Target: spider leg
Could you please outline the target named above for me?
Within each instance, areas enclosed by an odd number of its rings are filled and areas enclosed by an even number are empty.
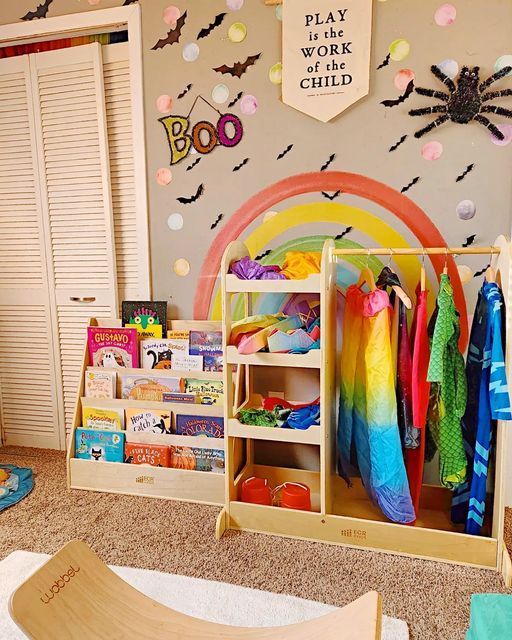
[[[418,130],[414,135],[416,138],[420,138],[429,132],[433,129],[440,126],[448,120],[449,120],[449,117],[446,113],[432,122],[427,126],[422,129]]]
[[[435,90],[419,87],[415,87],[416,93],[424,96],[431,97],[447,102],[449,100],[450,96],[446,93]]]
[[[444,84],[445,84],[452,93],[455,92],[456,88],[455,84],[451,78],[450,78],[435,65],[431,65],[431,71],[436,78],[440,80]]]
[[[498,106],[494,105],[484,105],[481,110],[482,113],[492,113],[503,116],[507,117],[512,118],[512,110]]]
[[[491,85],[499,80],[505,76],[512,71],[512,66],[507,66],[502,69],[491,76],[479,85],[479,91],[481,92]]]
[[[504,134],[493,124],[485,117],[481,115],[476,115],[474,120],[483,125],[499,140],[504,140]]]
[[[496,98],[510,96],[512,96],[512,88],[507,88],[509,89],[498,90],[500,91],[494,91],[487,93],[482,96],[482,102],[486,102]]]
[[[436,113],[447,113],[448,105],[435,105],[433,106],[424,108],[416,109],[409,111],[409,116],[417,116],[428,115]]]

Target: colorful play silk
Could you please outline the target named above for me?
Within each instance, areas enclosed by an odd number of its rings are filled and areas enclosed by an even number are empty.
[[[341,360],[340,410],[337,436],[338,444],[338,465],[340,474],[349,482],[349,472],[351,465],[351,450],[355,448],[357,463],[366,490],[372,499],[390,520],[401,523],[414,522],[415,516],[405,470],[397,421],[397,411],[390,341],[389,298],[385,291],[375,290],[366,295],[354,284],[347,289]]]
[[[321,252],[306,252],[292,251],[286,253],[285,260],[281,272],[287,279],[304,279],[313,274],[320,273],[321,267]]]
[[[439,451],[440,483],[451,490],[465,481],[466,475],[466,457],[463,444],[461,424],[461,419],[466,409],[467,389],[463,358],[459,350],[458,344],[460,332],[458,312],[455,307],[451,283],[448,274],[441,274],[435,321],[432,334],[430,359],[427,380],[432,383],[428,422],[430,434]]]
[[[412,371],[411,381],[412,389],[412,409],[413,425],[419,434],[419,440],[418,447],[406,449],[405,454],[405,460],[411,495],[416,514],[418,515],[423,477],[425,450],[426,422],[429,399],[430,384],[427,380],[427,374],[430,354],[429,349],[429,342],[427,330],[427,303],[428,291],[420,291],[418,286],[416,290],[417,301],[415,306],[411,331]]]

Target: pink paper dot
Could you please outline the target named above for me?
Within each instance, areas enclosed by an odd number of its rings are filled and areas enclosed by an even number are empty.
[[[179,8],[171,5],[165,8],[163,12],[163,16],[162,18],[165,23],[170,26],[174,26],[181,15],[181,12]]]
[[[502,133],[504,135],[504,139],[500,140],[491,133],[491,139],[494,144],[500,146],[505,146],[509,144],[512,140],[512,125],[508,124],[498,124],[497,127]]]
[[[401,69],[395,76],[394,80],[394,84],[397,89],[403,92],[407,87],[410,81],[414,80],[415,76],[414,72],[410,69]]]
[[[161,186],[167,186],[172,180],[172,171],[168,168],[159,168],[156,173],[156,179],[157,183]]]
[[[163,114],[170,112],[172,108],[173,102],[172,98],[169,95],[165,94],[159,96],[156,101],[156,107],[159,112]]]
[[[436,11],[434,15],[434,20],[438,26],[448,26],[454,23],[456,16],[457,12],[456,8],[451,4],[447,3],[440,6]]]
[[[241,112],[245,115],[252,115],[256,112],[258,105],[257,99],[253,95],[247,94],[249,95],[244,95],[240,102],[240,108]]]
[[[443,146],[440,142],[436,141],[432,141],[427,143],[422,147],[421,152],[422,157],[426,160],[431,161],[437,160],[441,156],[443,152]]]

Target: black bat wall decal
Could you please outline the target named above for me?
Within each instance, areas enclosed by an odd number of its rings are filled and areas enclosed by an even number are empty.
[[[221,25],[224,19],[227,14],[225,13],[221,13],[216,15],[214,21],[204,28],[200,30],[198,34],[197,39],[205,38],[216,28]]]
[[[408,84],[403,94],[396,99],[388,100],[383,101],[380,103],[386,107],[390,107],[397,106],[407,100],[409,96],[413,93],[414,89],[414,82],[412,79]]]
[[[418,176],[414,178],[413,178],[410,183],[403,187],[402,186],[401,193],[405,193],[406,192],[419,182],[422,179]]]
[[[331,154],[328,160],[324,163],[320,169],[320,171],[325,171],[335,159],[336,158],[336,154]]]
[[[239,170],[243,167],[249,162],[250,158],[245,158],[241,163],[237,165],[233,168],[233,172],[239,171]]]
[[[347,226],[345,230],[341,233],[335,236],[334,240],[340,240],[347,235],[353,230],[353,226]]]
[[[179,42],[181,35],[182,29],[186,21],[187,11],[185,11],[176,22],[176,26],[172,29],[170,29],[166,37],[157,41],[157,43],[151,48],[154,50],[161,49],[167,45],[171,45]]]
[[[464,247],[468,247],[473,244],[476,238],[476,234],[471,234],[473,235],[468,236],[465,241],[461,246]]]
[[[473,162],[472,164],[468,165],[464,171],[456,178],[456,182],[460,182],[461,181],[474,169],[475,165]]]
[[[335,192],[332,195],[326,192],[321,192],[324,197],[332,201],[333,200],[338,197],[341,193],[341,191],[339,190]]]
[[[138,2],[138,0],[125,0],[123,4],[123,6],[127,6],[136,2]]]
[[[243,62],[237,62],[230,66],[224,64],[219,67],[213,69],[213,70],[222,74],[230,74],[231,76],[240,78],[244,74],[245,74],[249,67],[254,65],[259,58],[261,57],[262,53],[260,53],[249,57]]]
[[[218,216],[214,223],[212,223],[210,228],[211,230],[215,229],[222,220],[224,216],[223,215],[222,213],[218,215]]]
[[[390,64],[390,54],[388,53],[385,58],[382,62],[377,68],[377,70],[379,70]]]
[[[176,200],[182,204],[188,204],[196,202],[203,194],[204,192],[204,185],[200,184],[195,194],[189,197],[178,197]]]
[[[201,157],[200,157],[196,159],[186,168],[186,171],[190,171],[191,170],[201,161]]]
[[[178,95],[177,98],[180,99],[187,95],[188,93],[191,89],[193,85],[189,83]]]
[[[261,253],[255,257],[255,261],[260,260],[264,258],[269,255],[272,251],[273,250],[269,249]]]
[[[283,151],[278,154],[277,159],[278,160],[282,159],[286,154],[290,152],[294,145],[293,144],[289,144]]]
[[[394,144],[389,148],[389,152],[393,152],[394,151],[401,145],[405,142],[408,136],[405,134]]]
[[[45,0],[43,3],[37,6],[36,10],[27,12],[20,20],[29,21],[35,19],[45,18],[48,14],[49,8],[53,1],[54,0]]]
[[[229,108],[233,107],[241,98],[243,96],[243,92],[241,91],[229,102],[228,107]]]

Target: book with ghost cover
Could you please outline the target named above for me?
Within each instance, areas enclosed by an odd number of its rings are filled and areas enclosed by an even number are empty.
[[[137,330],[129,328],[88,327],[87,329],[88,341],[89,365],[97,367],[111,368],[138,368]]]

